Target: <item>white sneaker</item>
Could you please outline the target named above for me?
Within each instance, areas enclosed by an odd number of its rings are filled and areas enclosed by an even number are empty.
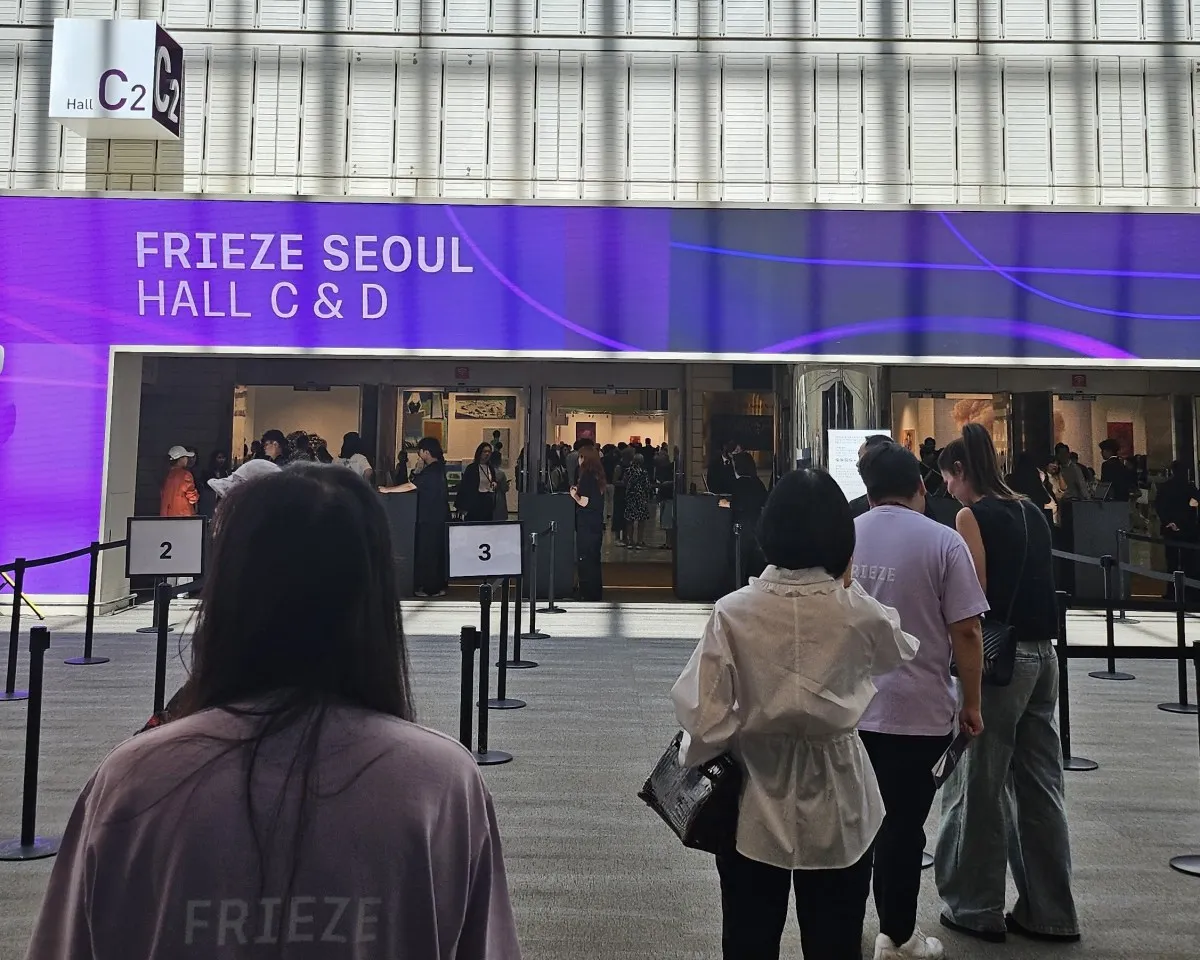
[[[912,936],[904,945],[897,946],[891,938],[885,934],[879,934],[876,941],[874,960],[942,960],[945,951],[942,942],[936,938],[926,936],[917,928]]]

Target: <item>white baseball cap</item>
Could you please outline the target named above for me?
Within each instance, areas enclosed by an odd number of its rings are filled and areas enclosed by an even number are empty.
[[[168,456],[171,461],[176,461],[185,458],[194,458],[196,455],[194,451],[190,451],[186,447],[179,445],[174,445],[168,452]]]
[[[239,484],[281,471],[281,467],[269,460],[250,460],[245,463],[227,478],[215,478],[208,481],[209,487],[217,494],[218,498],[223,497]]]

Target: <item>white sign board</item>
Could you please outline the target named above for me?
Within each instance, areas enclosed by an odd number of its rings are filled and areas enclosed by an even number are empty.
[[[128,520],[126,576],[185,577],[203,576],[207,519],[203,517],[167,518],[159,517],[132,517]]]
[[[465,523],[448,525],[449,575],[451,579],[519,576],[522,572],[522,526],[520,522],[501,522],[497,523]]]
[[[175,140],[181,133],[184,88],[182,47],[153,20],[122,19],[112,20],[81,17],[56,19],[53,34],[49,116],[80,135],[89,138]]]
[[[890,436],[889,431],[876,429],[870,430],[827,430],[828,471],[837,482],[848,500],[853,500],[864,495],[866,490],[857,470],[859,448],[868,437],[878,435]]]

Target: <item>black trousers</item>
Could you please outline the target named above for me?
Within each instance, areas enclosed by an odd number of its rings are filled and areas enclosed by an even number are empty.
[[[878,780],[886,811],[884,822],[875,842],[873,889],[882,932],[900,946],[912,937],[915,927],[922,868],[921,863],[926,840],[924,828],[936,791],[931,770],[952,740],[952,735],[937,737],[896,735],[861,731],[860,735],[869,755]]]
[[[415,533],[414,558],[414,589],[431,595],[444,591],[447,585],[446,528],[444,523],[425,523],[417,522]]]
[[[721,887],[723,928],[722,951],[724,960],[779,960],[781,935],[787,918],[789,895],[793,888],[804,956],[816,960],[861,960],[864,917],[871,872],[871,855],[869,851],[854,866],[834,870],[786,870],[749,859],[739,854],[716,857]]]
[[[581,601],[598,601],[603,599],[602,564],[603,520],[601,514],[599,525],[581,523],[576,530],[577,570]]]

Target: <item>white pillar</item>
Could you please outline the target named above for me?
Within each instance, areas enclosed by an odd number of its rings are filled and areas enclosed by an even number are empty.
[[[111,361],[109,401],[106,429],[104,491],[99,538],[103,542],[123,539],[126,535],[126,520],[133,515],[137,472],[142,376],[142,355],[129,353],[114,353]],[[125,575],[125,551],[117,549],[101,553],[98,589],[98,602],[103,605],[118,602],[129,596],[129,583]]]

